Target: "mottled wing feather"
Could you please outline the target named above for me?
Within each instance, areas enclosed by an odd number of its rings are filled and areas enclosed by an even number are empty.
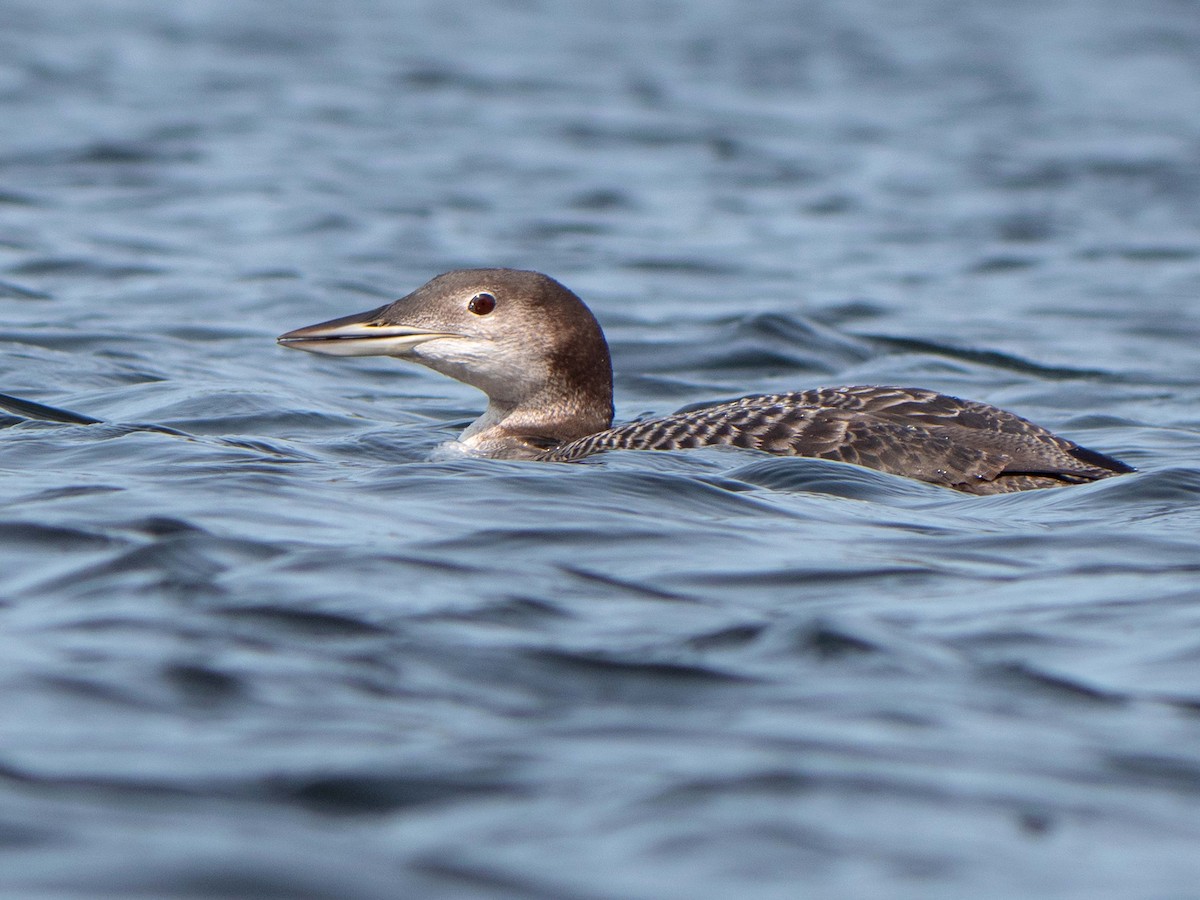
[[[919,400],[896,402],[872,412],[889,420],[925,425],[962,446],[1003,454],[1009,458],[1001,473],[1008,477],[1023,475],[1051,476],[1067,482],[1083,482],[1134,471],[1124,463],[1083,447],[1017,415],[981,402],[964,400],[933,392],[904,389],[884,389],[923,395]]]
[[[1083,448],[1020,417],[991,406],[916,388],[872,387],[825,388],[785,394],[757,395],[651,420],[630,423],[559,446],[543,455],[545,459],[566,461],[613,449],[668,450],[728,444],[772,453],[840,460],[977,493],[994,493],[1094,480],[1131,469],[1123,464]]]
[[[958,486],[993,480],[1005,470],[1011,459],[1007,454],[960,443],[947,435],[916,424],[904,424],[874,418],[864,414],[849,414],[839,411],[844,420],[845,437],[842,442],[823,452],[797,454],[852,463],[945,486]]]

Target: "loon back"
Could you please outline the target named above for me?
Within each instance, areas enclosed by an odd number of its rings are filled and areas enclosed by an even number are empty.
[[[458,439],[471,452],[489,457],[568,461],[606,450],[671,450],[722,445],[849,462],[977,494],[1001,493],[1085,482],[1134,471],[1122,462],[1086,449],[1020,417],[991,406],[920,389],[862,386],[756,396],[612,428],[612,379],[610,357],[603,333],[587,306],[565,286],[541,273],[509,269],[474,269],[444,273],[403,298],[379,308],[288,332],[278,339],[283,346],[335,356],[389,355],[421,364],[482,390],[488,397],[488,409]]]
[[[728,445],[780,455],[813,457],[851,463],[976,494],[993,494],[1088,482],[1134,470],[1116,459],[1084,448],[1021,417],[984,403],[964,400],[928,390],[898,387],[854,386],[745,397],[728,402],[650,420],[635,422],[562,444],[542,454],[542,460],[571,461],[608,449],[673,450],[715,445]]]

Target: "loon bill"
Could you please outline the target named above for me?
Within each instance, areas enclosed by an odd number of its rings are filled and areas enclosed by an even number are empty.
[[[853,386],[754,396],[612,428],[612,365],[603,332],[587,306],[571,291],[543,273],[509,269],[474,269],[444,273],[403,298],[373,310],[290,331],[277,339],[282,346],[335,356],[389,355],[419,363],[485,392],[488,408],[458,439],[473,452],[487,457],[568,461],[610,449],[667,450],[724,445],[852,463],[976,494],[994,494],[1089,482],[1134,471],[1125,463],[1078,445],[1016,415],[984,403],[959,399],[928,390],[888,386]]]

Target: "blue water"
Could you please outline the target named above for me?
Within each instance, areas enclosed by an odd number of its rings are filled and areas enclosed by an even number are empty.
[[[0,0],[0,392],[103,419],[92,426],[0,417],[0,895],[17,897],[422,898],[1187,898],[1200,881],[1200,117],[1200,17],[1193,2],[786,0],[565,4],[538,2]],[[504,264],[547,271],[584,296],[610,335],[617,372],[618,420],[751,392],[845,383],[908,383],[993,402],[1139,467],[1138,474],[1075,488],[981,499],[840,464],[721,451],[613,455],[570,466],[435,457],[483,405],[474,390],[395,360],[314,358],[274,346],[281,331],[380,305],[450,267]]]

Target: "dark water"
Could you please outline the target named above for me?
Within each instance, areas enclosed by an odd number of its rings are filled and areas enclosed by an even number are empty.
[[[646,898],[1196,897],[1200,889],[1200,106],[1200,9],[1193,2],[794,2],[217,2],[0,0],[0,391],[104,419],[93,426],[0,418],[0,893],[13,897]],[[1139,466],[1139,474],[1080,488],[978,499],[848,466],[741,453],[617,454],[578,467],[432,458],[482,406],[473,390],[393,361],[320,359],[275,348],[278,332],[384,303],[444,269],[507,264],[550,271],[589,300],[613,340],[620,419],[742,393],[841,383],[911,383],[998,403]]]

